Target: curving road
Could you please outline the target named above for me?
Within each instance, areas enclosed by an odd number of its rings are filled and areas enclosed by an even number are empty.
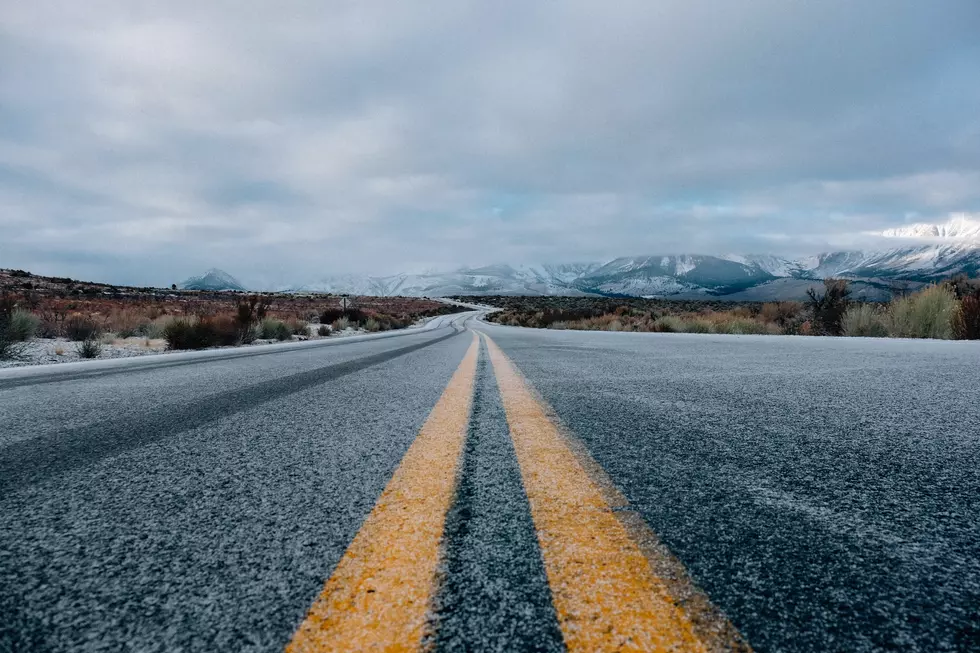
[[[948,651],[980,650],[980,389],[980,347],[973,343],[850,339],[540,331],[488,325],[471,313],[439,319],[423,330],[357,339],[0,372],[0,651],[300,651],[384,648],[453,650]]]

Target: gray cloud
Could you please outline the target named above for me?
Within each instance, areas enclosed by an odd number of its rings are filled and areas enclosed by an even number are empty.
[[[556,3],[398,2],[87,2],[0,2],[0,265],[134,283],[165,283],[214,264],[237,274],[298,275],[352,271],[387,272],[471,263],[571,260],[647,252],[787,251],[859,244],[861,233],[904,221],[940,218],[950,211],[980,211],[980,44],[980,6],[973,0],[883,0],[806,2],[802,0],[565,2]]]

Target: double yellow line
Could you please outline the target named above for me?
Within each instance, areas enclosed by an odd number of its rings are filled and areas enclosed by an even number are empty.
[[[680,564],[649,542],[653,534],[623,517],[626,503],[613,489],[589,455],[561,433],[542,401],[536,398],[509,358],[484,334],[509,425],[565,646],[571,651],[701,651],[750,650],[735,630],[686,577]],[[402,462],[286,649],[288,653],[373,650],[416,651],[427,649],[431,633],[429,610],[435,593],[445,519],[454,497],[461,455],[468,428],[480,341],[475,333],[469,349]]]

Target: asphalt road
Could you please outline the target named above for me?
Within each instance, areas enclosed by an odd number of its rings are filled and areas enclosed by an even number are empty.
[[[468,419],[431,589],[423,644],[439,650],[560,650],[577,647],[567,594],[601,594],[603,565],[581,541],[575,554],[601,573],[594,586],[560,587],[555,579],[555,542],[539,522],[551,507],[527,499],[528,473],[549,480],[549,462],[534,461],[508,437],[517,417],[483,342],[475,345],[469,327],[486,333],[519,370],[597,481],[613,512],[640,518],[683,572],[664,573],[662,561],[649,566],[663,576],[682,576],[710,602],[711,619],[724,621],[757,651],[980,651],[980,348],[975,343],[774,337],[562,332],[496,327],[461,316],[429,330],[390,337],[219,357],[169,356],[109,367],[70,365],[56,371],[0,373],[0,651],[272,651],[286,648],[376,505],[448,387],[460,382],[466,351],[480,350],[473,377]],[[696,600],[676,600],[698,623]]]

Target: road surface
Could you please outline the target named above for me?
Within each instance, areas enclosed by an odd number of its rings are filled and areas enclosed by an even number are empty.
[[[402,650],[980,651],[980,348],[975,343],[785,337],[565,332],[498,327],[465,314],[441,320],[426,331],[292,348],[151,357],[114,365],[73,364],[41,371],[0,371],[0,651],[304,651],[398,648]]]

